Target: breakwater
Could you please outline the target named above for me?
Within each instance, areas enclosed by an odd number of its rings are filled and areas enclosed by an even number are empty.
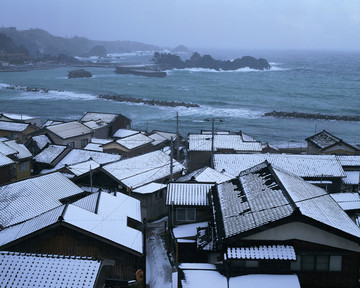
[[[175,107],[180,106],[188,108],[197,107],[201,107],[197,104],[181,102],[169,101],[154,100],[156,99],[149,100],[140,98],[136,98],[120,95],[100,95],[97,97],[104,99],[111,100],[119,102],[123,102],[138,103],[153,106],[160,106]]]
[[[330,115],[318,113],[293,112],[273,111],[271,112],[266,113],[262,116],[268,117],[272,116],[272,117],[293,118],[315,119],[330,120],[354,121],[360,121],[360,116],[356,115]]]
[[[37,88],[35,87],[14,86],[16,85],[6,85],[2,86],[3,89],[14,90],[19,90],[29,92],[47,93],[51,91],[61,92],[65,92],[63,90],[57,89]]]

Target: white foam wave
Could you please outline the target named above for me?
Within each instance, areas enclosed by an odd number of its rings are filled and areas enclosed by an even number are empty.
[[[283,68],[278,66],[272,65],[271,66],[270,70],[267,71],[288,71],[291,69],[287,68]]]
[[[3,89],[7,89],[5,88],[12,86],[4,83],[0,83],[0,88]]]
[[[284,71],[291,70],[287,68],[283,68],[276,66],[270,66],[272,67],[268,70],[262,70],[254,69],[247,67],[242,68],[235,70],[219,70],[204,68],[191,68],[179,69],[167,70],[166,72],[171,75],[173,73],[179,71],[186,71],[192,73],[202,72],[203,73],[240,73],[255,72],[262,73],[260,72],[275,71]]]
[[[98,97],[95,95],[82,93],[78,93],[70,91],[49,91],[48,93],[30,92],[25,92],[21,93],[22,99],[37,99],[56,100],[81,100],[85,101],[94,100]]]

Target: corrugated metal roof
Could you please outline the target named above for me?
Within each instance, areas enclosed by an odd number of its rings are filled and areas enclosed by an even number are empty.
[[[293,246],[285,245],[276,245],[266,246],[262,245],[260,246],[246,247],[228,248],[225,254],[228,259],[249,259],[256,260],[260,259],[273,260],[296,260],[296,256],[295,251]]]
[[[16,143],[16,141],[14,140],[11,140],[4,142],[4,144],[15,150],[17,152],[16,157],[16,158],[20,160],[32,157],[32,155],[30,151],[24,146],[26,145]]]
[[[343,183],[349,185],[358,185],[360,181],[360,171],[345,171],[345,173],[346,177],[342,179]]]
[[[83,162],[68,166],[67,169],[71,171],[75,176],[80,176],[89,172],[92,170],[99,168],[100,166],[98,163],[92,160],[87,161]]]
[[[16,150],[12,148],[8,145],[5,144],[5,141],[0,141],[0,153],[1,153],[6,156],[13,155],[17,153],[17,151]]]
[[[76,121],[71,121],[73,122],[69,122],[53,125],[46,127],[46,129],[47,129],[58,136],[64,139],[68,139],[69,138],[78,136],[85,135],[92,133],[92,130],[84,125]]]
[[[168,184],[167,188],[167,192],[166,205],[176,205],[199,206],[208,206],[209,204],[208,198],[208,194],[211,189],[215,184],[213,183],[177,183],[173,182]]]
[[[108,124],[112,122],[118,115],[118,114],[105,113],[87,112],[80,120],[84,122],[94,120],[92,121],[101,120]]]
[[[262,162],[267,161],[274,165],[301,177],[345,177],[344,170],[334,155],[301,155],[279,154],[214,154],[214,168],[218,171],[224,171],[227,173],[236,177],[240,172],[250,168]]]
[[[60,216],[64,216],[62,221],[81,229],[97,235],[140,253],[142,253],[142,232],[127,226],[127,221],[128,217],[141,222],[141,212],[140,201],[118,192],[116,196],[102,192],[99,199],[98,213],[96,215],[92,209],[98,200],[98,194],[88,195],[89,199],[82,199],[72,204],[70,204],[65,208],[65,204],[19,224],[10,227],[0,231],[0,246],[2,246],[44,228],[57,222]]]
[[[360,197],[359,193],[332,193],[331,196],[340,206],[344,211],[353,210],[359,210],[360,208]]]
[[[214,137],[214,151],[225,149],[231,149],[236,151],[251,152],[261,152],[262,150],[261,143],[257,142],[243,142],[241,135],[223,135],[215,134]],[[189,151],[211,151],[212,143],[212,135],[200,134],[189,134],[188,140],[189,144]]]
[[[50,145],[47,147],[33,158],[36,162],[50,164],[66,149],[66,146],[56,145]]]
[[[170,156],[161,151],[155,151],[149,153],[127,159],[119,161],[103,166],[103,169],[110,174],[120,182],[124,183],[128,187],[132,187],[133,189],[169,176],[170,174]],[[174,159],[173,164],[173,173],[177,173],[186,168]]]
[[[113,135],[114,138],[122,138],[126,137],[139,133],[139,131],[132,130],[126,129],[118,129]]]
[[[350,167],[355,166],[359,166],[360,168],[360,156],[350,156],[340,155],[342,156],[337,155],[335,156],[341,164],[342,166],[346,166]]]
[[[75,256],[50,255],[46,254],[36,254],[2,251],[0,253],[0,287],[59,287],[95,287],[97,277],[100,270],[101,262],[91,258]]]
[[[166,188],[167,185],[166,184],[156,183],[152,182],[152,183],[147,184],[143,186],[137,188],[133,190],[133,192],[142,194],[146,194],[153,193],[162,189]]]
[[[28,219],[47,211],[62,204],[59,200],[68,197],[84,192],[77,186],[60,173],[53,173],[28,179],[2,186],[0,186],[0,195],[2,199],[0,202],[0,225],[6,227]]]
[[[154,140],[146,136],[141,133],[136,133],[138,134],[133,135],[117,140],[116,142],[121,145],[130,150],[136,148],[150,143],[154,141]]]
[[[0,130],[10,131],[17,132],[21,132],[25,130],[30,124],[26,123],[20,123],[8,121],[0,121]]]
[[[0,154],[0,167],[6,166],[11,164],[15,163],[15,162],[6,156],[1,153]]]
[[[42,150],[48,143],[51,144],[51,142],[49,138],[45,135],[39,135],[37,136],[33,136],[32,139],[36,142],[38,147]]]
[[[340,139],[336,137],[328,132],[324,130],[312,136],[307,138],[306,140],[314,144],[320,148],[321,149],[325,149],[335,144],[340,142]]]

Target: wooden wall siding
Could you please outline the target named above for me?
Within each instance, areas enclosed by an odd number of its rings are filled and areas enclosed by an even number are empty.
[[[135,278],[135,273],[140,267],[140,257],[87,236],[64,227],[58,227],[56,228],[12,246],[8,250],[13,251],[48,254],[85,256],[103,259],[110,259],[115,260],[115,267],[106,267],[106,277],[131,280]]]
[[[11,178],[10,177],[10,171],[11,167],[10,165],[8,166],[0,167],[0,184],[4,184],[10,182]]]
[[[110,125],[111,129],[110,130],[111,135],[112,135],[119,129],[130,129],[131,127],[131,122],[130,120],[126,118],[121,115],[117,117],[116,117],[115,121],[111,124]]]
[[[205,166],[209,166],[210,164],[211,152],[207,151],[203,152],[204,151],[189,151],[189,169],[190,171],[194,171],[199,169]]]

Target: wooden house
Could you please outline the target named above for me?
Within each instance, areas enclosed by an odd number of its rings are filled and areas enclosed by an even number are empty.
[[[37,127],[41,127],[41,118],[28,115],[19,114],[1,113],[0,114],[0,121],[7,121],[25,123],[32,124],[32,125]]]
[[[267,162],[263,162],[240,173],[238,179],[223,183],[217,186],[211,195],[211,204],[213,208],[213,219],[208,228],[199,229],[197,245],[199,249],[208,254],[209,261],[213,263],[223,263],[223,271],[229,275],[260,274],[297,274],[301,287],[356,287],[358,283],[358,273],[360,265],[359,257],[360,229],[326,191],[305,181],[299,177]]]
[[[325,130],[324,130],[312,136],[305,139],[307,143],[307,154],[313,154],[317,155],[322,154],[347,155],[360,155],[360,150],[356,147],[343,141],[343,140],[331,134]]]
[[[0,152],[0,185],[14,181],[16,178],[16,172],[15,161],[14,161],[5,155]]]
[[[11,140],[19,140],[21,143],[25,143],[29,137],[29,133],[30,134],[38,130],[38,128],[31,124],[27,123],[18,122],[6,121],[0,121],[0,137],[5,137]]]

